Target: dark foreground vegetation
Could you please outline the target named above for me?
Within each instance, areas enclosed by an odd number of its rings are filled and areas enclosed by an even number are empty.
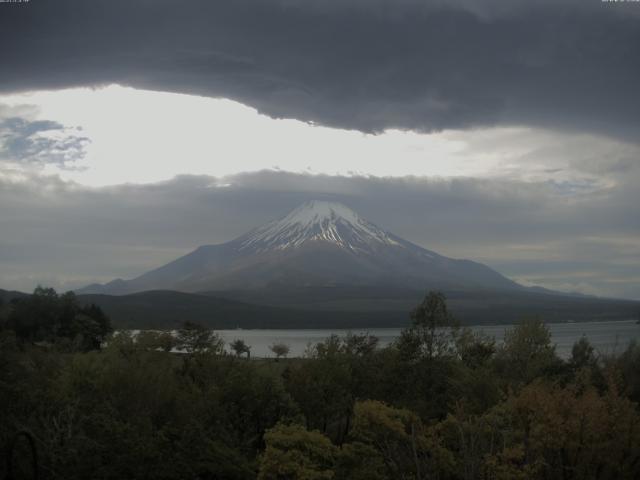
[[[599,357],[585,338],[576,343],[568,361],[557,358],[547,329],[539,321],[527,321],[508,332],[503,345],[456,326],[441,295],[431,292],[412,314],[412,324],[393,345],[380,349],[374,336],[331,337],[311,347],[305,359],[249,360],[250,346],[234,342],[232,355],[213,331],[186,323],[175,338],[167,333],[144,332],[134,339],[130,334],[110,335],[110,322],[97,306],[81,306],[73,294],[57,295],[52,290],[38,289],[34,295],[0,305],[0,442],[5,448],[0,478],[34,478],[35,467],[42,479],[357,479],[640,479],[640,347],[634,343],[619,357]]]

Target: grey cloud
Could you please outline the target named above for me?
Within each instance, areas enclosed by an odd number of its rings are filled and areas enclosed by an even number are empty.
[[[38,120],[34,121],[19,117],[10,117],[8,118],[0,118],[0,161],[22,164],[35,165],[55,164],[63,168],[73,168],[73,163],[84,157],[86,145],[90,142],[88,138],[76,134],[56,121]]]
[[[36,278],[57,278],[60,285],[75,286],[119,277],[129,278],[172,259],[200,245],[224,242],[287,212],[305,200],[323,198],[343,202],[380,226],[414,242],[452,257],[476,259],[516,278],[540,283],[545,286],[640,299],[640,284],[637,273],[640,245],[640,219],[636,213],[640,195],[635,187],[639,175],[636,168],[627,185],[569,195],[548,182],[522,182],[507,180],[350,177],[337,177],[264,171],[225,178],[186,176],[151,185],[126,185],[93,189],[63,182],[56,178],[33,175],[29,182],[0,181],[0,287],[33,286]]]
[[[170,1],[114,0],[64,0],[0,5],[0,41],[9,47],[0,51],[0,90],[9,91],[118,83],[146,88],[232,98],[254,106],[265,114],[372,132],[388,128],[431,130],[500,124],[526,124],[565,129],[587,129],[636,140],[640,127],[638,86],[640,78],[640,15],[631,6],[572,0],[560,2],[474,1],[351,0],[322,2],[273,0]]]

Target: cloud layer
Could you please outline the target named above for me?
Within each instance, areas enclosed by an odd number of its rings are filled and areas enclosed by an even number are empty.
[[[377,224],[416,243],[449,256],[479,260],[522,282],[560,289],[640,299],[640,257],[640,220],[637,215],[637,192],[630,189],[601,190],[568,198],[561,188],[547,182],[523,182],[493,179],[451,179],[344,177],[268,172],[256,172],[224,178],[189,176],[162,183],[90,189],[47,177],[33,177],[26,181],[0,180],[0,287],[29,289],[39,282],[69,288],[117,277],[132,277],[175,258],[200,245],[224,242],[285,213],[307,199],[326,198],[343,202]]]
[[[289,117],[343,128],[378,131],[388,128],[431,130],[477,126],[520,124],[601,132],[633,139],[640,130],[639,62],[640,22],[637,5],[570,0],[561,2],[483,1],[350,0],[321,2],[280,0],[159,1],[126,0],[59,0],[0,5],[0,42],[8,47],[0,50],[2,92],[111,83],[237,99],[275,117]]]
[[[21,117],[14,117],[2,118],[0,113],[0,163],[16,163],[29,166],[44,166],[50,164],[54,164],[62,169],[73,168],[74,163],[84,157],[86,145],[90,142],[88,138],[76,134],[57,122],[45,120],[36,120],[30,121]]]

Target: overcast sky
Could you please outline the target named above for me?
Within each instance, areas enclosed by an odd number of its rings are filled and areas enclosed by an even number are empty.
[[[640,299],[640,2],[478,0],[304,0],[130,1],[32,0],[26,3],[0,3],[0,234],[0,288],[29,290],[39,283],[66,289],[117,277],[130,278],[190,251],[198,245],[227,241],[316,197],[341,201],[381,227],[444,255],[481,261],[524,284],[585,293]]]

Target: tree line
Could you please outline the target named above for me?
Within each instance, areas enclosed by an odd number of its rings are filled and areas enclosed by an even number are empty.
[[[79,305],[71,294],[59,295],[48,289],[39,289],[31,296],[0,305],[0,445],[5,446],[0,478],[33,478],[33,449],[37,455],[40,479],[252,479],[271,480],[360,479],[640,479],[640,346],[633,343],[619,356],[600,356],[585,338],[577,341],[568,360],[557,357],[548,328],[539,320],[526,320],[507,332],[502,343],[459,326],[448,311],[444,295],[431,291],[411,314],[411,322],[396,341],[383,349],[372,335],[332,336],[310,347],[303,358],[249,359],[250,346],[236,341],[228,354],[219,335],[198,325],[186,323],[173,336],[166,332],[112,333],[108,319],[97,307]]]

